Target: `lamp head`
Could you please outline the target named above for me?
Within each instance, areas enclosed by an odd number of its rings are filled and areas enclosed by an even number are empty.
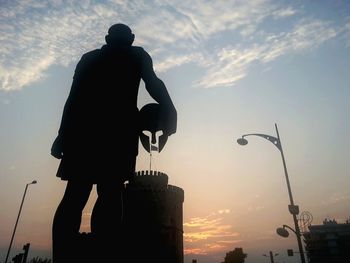
[[[248,141],[242,137],[243,138],[239,138],[237,141],[238,144],[243,146],[248,144]]]
[[[34,180],[30,183],[32,184],[36,184],[37,182],[38,181]]]
[[[276,231],[279,236],[284,237],[285,237],[285,238],[289,236],[289,233],[285,228],[281,227],[279,228],[277,228]]]

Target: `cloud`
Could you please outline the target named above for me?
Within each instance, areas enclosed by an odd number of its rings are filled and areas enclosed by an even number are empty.
[[[198,62],[201,58],[201,54],[197,53],[192,53],[194,54],[175,55],[169,56],[165,59],[160,62],[158,62],[153,66],[155,67],[157,71],[162,72],[166,71],[171,68],[182,65],[187,63],[194,62]]]
[[[316,47],[320,45],[326,41],[334,37],[338,34],[340,30],[333,28],[330,22],[319,20],[304,19],[297,23],[294,27],[292,31],[285,33],[284,32],[277,35],[269,35],[266,40],[266,44],[267,44],[271,47],[266,49],[268,50],[263,54],[262,62],[268,62],[278,57],[287,53],[292,52],[301,51],[310,48]]]
[[[270,0],[233,1],[186,0],[182,1],[168,0],[129,0],[107,0],[96,2],[85,0],[77,2],[68,0],[42,1],[37,0],[15,1],[3,2],[0,12],[0,89],[9,91],[23,88],[45,78],[50,66],[76,64],[83,53],[101,46],[108,27],[117,22],[123,22],[130,25],[136,34],[135,44],[142,45],[153,57],[156,71],[166,71],[190,62],[196,64],[203,69],[203,77],[195,81],[194,85],[206,88],[231,86],[248,75],[250,67],[256,63],[268,63],[285,54],[315,47],[334,37],[347,30],[348,24],[336,26],[326,21],[302,17],[298,9],[292,6],[283,7]],[[288,27],[279,27],[281,20],[288,22]]]
[[[277,18],[282,18],[292,16],[296,14],[298,12],[292,7],[289,7],[285,8],[279,9],[273,12],[273,17],[279,19]]]
[[[239,80],[246,76],[248,67],[255,61],[259,59],[259,58],[263,52],[262,47],[255,45],[255,46],[245,49],[240,48],[239,46],[235,47],[225,47],[218,51],[215,57],[212,58],[212,62],[205,75],[202,79],[198,81],[195,85],[206,88],[209,88],[219,86],[230,86]]]
[[[200,217],[192,218],[187,222],[184,223],[184,228],[185,254],[205,254],[222,251],[225,251],[231,247],[231,245],[240,242],[239,233],[234,231],[232,225],[224,223],[226,215],[230,213],[230,209],[223,209],[204,217]]]
[[[273,9],[272,5],[270,5],[269,1],[262,0],[242,1],[214,1],[191,0],[187,1],[182,1],[178,4],[176,4],[178,10],[190,17],[203,38],[209,38],[214,34],[224,31],[233,30],[259,23],[264,17],[268,16]]]
[[[254,43],[248,47],[244,47],[240,44],[233,46],[226,46],[217,51],[215,56],[211,58],[212,62],[205,75],[202,79],[195,83],[195,85],[206,88],[232,86],[239,80],[246,76],[250,67],[256,63],[267,63],[272,61],[283,55],[302,51],[310,48],[314,48],[337,35],[339,30],[332,28],[330,23],[319,20],[302,20],[289,32],[283,32],[276,34],[264,34],[265,39],[258,44]]]
[[[345,202],[348,202],[350,199],[350,194],[346,192],[340,192],[338,193],[332,193],[329,197],[322,200],[322,205],[324,206],[328,206],[337,204]]]
[[[344,36],[346,43],[347,47],[350,47],[350,22],[348,21],[344,26]]]

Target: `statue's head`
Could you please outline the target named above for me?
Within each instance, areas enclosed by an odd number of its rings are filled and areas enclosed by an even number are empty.
[[[161,133],[165,128],[165,124],[161,115],[162,114],[160,105],[156,103],[150,103],[142,107],[139,113],[140,127],[140,139],[142,144],[146,151],[150,152],[153,149],[157,149],[158,153],[163,149],[168,139],[168,135]],[[152,136],[149,136],[143,132],[147,131]],[[158,146],[156,145],[158,141]]]
[[[106,42],[108,45],[117,46],[131,46],[134,40],[135,36],[127,25],[120,23],[118,23],[113,25],[109,28],[108,33],[105,37]]]

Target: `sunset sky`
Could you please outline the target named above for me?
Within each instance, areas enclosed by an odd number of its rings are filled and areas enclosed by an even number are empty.
[[[287,257],[286,250],[290,248],[297,250],[297,242],[292,232],[289,238],[279,237],[274,230],[285,223],[293,228],[292,218],[287,209],[289,201],[280,152],[270,142],[258,137],[248,137],[250,143],[243,147],[235,141],[245,133],[261,133],[276,136],[274,124],[278,125],[294,197],[301,210],[313,214],[313,224],[320,224],[326,218],[335,219],[341,223],[350,217],[350,139],[350,2],[345,0],[274,1],[266,0],[141,0],[136,1],[116,0],[97,1],[83,0],[0,0],[0,262],[4,261],[26,184],[36,179],[39,183],[29,186],[14,241],[11,255],[19,253],[26,242],[32,243],[29,258],[36,256],[51,257],[51,225],[54,212],[63,194],[65,183],[55,176],[59,161],[50,156],[50,147],[57,133],[64,104],[69,91],[75,66],[83,53],[102,46],[108,28],[113,24],[121,22],[129,25],[136,36],[134,44],[143,47],[152,57],[156,73],[165,83],[178,111],[178,132],[171,136],[162,153],[154,155],[153,168],[168,174],[170,184],[183,188],[185,192],[184,213],[184,233],[185,263],[197,258],[199,263],[220,263],[227,252],[241,246],[248,255],[246,263],[270,262],[261,255],[272,251],[281,255],[275,258],[280,262],[299,262],[299,256]],[[94,190],[83,214],[82,231],[89,231],[89,217],[96,194]],[[136,170],[149,169],[149,156],[141,145]],[[139,107],[151,101],[142,84],[140,88]]]

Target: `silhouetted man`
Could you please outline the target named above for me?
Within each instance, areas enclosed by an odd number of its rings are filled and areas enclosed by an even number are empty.
[[[52,145],[51,154],[61,160],[57,173],[58,177],[67,181],[65,193],[56,211],[53,222],[53,263],[69,262],[79,234],[82,212],[94,184],[96,184],[98,197],[93,209],[91,219],[91,231],[99,244],[104,248],[104,254],[115,253],[116,244],[119,243],[122,212],[122,203],[121,194],[125,180],[135,172],[135,164],[138,151],[138,117],[137,98],[139,85],[141,78],[145,83],[145,87],[153,99],[159,103],[162,109],[162,118],[166,120],[167,125],[162,134],[170,135],[176,132],[176,111],[164,84],[156,75],[154,71],[151,58],[147,52],[140,47],[132,46],[134,35],[129,27],[123,24],[115,24],[109,28],[108,33],[105,38],[107,44],[100,48],[84,54],[76,67],[70,93],[65,104],[60,128],[57,137]],[[113,239],[113,248],[109,247],[106,241]],[[98,255],[103,256],[102,251]]]

